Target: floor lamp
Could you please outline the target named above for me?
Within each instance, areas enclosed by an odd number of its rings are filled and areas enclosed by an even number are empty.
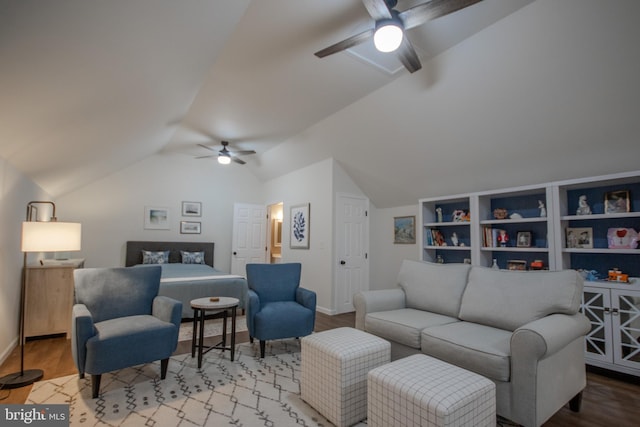
[[[23,253],[23,265],[21,283],[19,335],[21,350],[21,360],[20,371],[5,376],[0,379],[0,388],[11,389],[25,386],[33,383],[41,379],[45,373],[40,369],[24,370],[24,356],[25,338],[24,333],[27,253],[34,252],[76,251],[81,249],[81,223],[73,223],[57,222],[55,214],[55,203],[48,201],[33,201],[28,203],[26,221],[22,223],[21,244],[21,249]],[[31,221],[38,204],[51,204],[52,214],[51,221],[45,222]]]

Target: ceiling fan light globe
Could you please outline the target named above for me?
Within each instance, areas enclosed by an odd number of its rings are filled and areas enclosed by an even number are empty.
[[[223,155],[219,155],[218,158],[218,163],[223,165],[230,164],[231,162],[231,158],[228,156]]]
[[[403,39],[403,28],[394,20],[380,21],[376,28],[374,35],[374,44],[377,50],[385,53],[392,52],[398,49]]]

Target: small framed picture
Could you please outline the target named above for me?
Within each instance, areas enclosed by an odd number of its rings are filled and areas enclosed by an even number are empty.
[[[180,233],[183,234],[201,234],[201,222],[185,221],[181,221],[180,224]]]
[[[527,261],[523,260],[508,260],[507,263],[507,270],[513,270],[522,271],[526,270],[527,266]]]
[[[404,216],[402,217],[394,217],[394,244],[416,244],[415,223],[415,216]]]
[[[605,193],[605,213],[609,214],[614,213],[623,213],[630,212],[630,195],[628,190],[624,190],[620,191],[613,191]]]
[[[169,223],[170,212],[169,208],[163,207],[150,207],[145,207],[144,228],[149,229],[170,230],[170,221]]]
[[[531,247],[531,245],[532,237],[531,232],[526,232],[522,231],[524,232],[518,232],[517,235],[517,241],[516,243],[517,247]]]
[[[566,248],[593,248],[593,229],[590,227],[584,227],[580,228],[566,228]]]
[[[309,249],[310,214],[310,203],[291,206],[290,211],[290,249]]]
[[[202,208],[202,203],[200,202],[195,202],[183,201],[182,204],[182,216],[189,216],[200,217],[202,214],[201,210]]]

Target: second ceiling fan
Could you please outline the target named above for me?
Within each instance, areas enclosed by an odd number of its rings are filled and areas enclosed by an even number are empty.
[[[235,156],[247,155],[257,153],[253,150],[242,150],[232,151],[228,150],[229,141],[221,141],[221,145],[224,147],[220,150],[217,150],[209,146],[202,144],[197,144],[205,149],[218,153],[209,155],[195,157],[199,159],[204,158],[217,157],[219,164],[228,164],[232,161],[239,164],[244,164],[247,162]]]
[[[314,54],[320,58],[348,49],[364,42],[373,37],[377,49],[383,52],[396,52],[401,63],[412,73],[418,70],[422,67],[416,51],[406,36],[406,30],[416,27],[426,22],[449,14],[477,3],[482,0],[433,0],[413,7],[401,12],[394,9],[397,4],[397,0],[362,0],[369,14],[375,21],[375,27],[362,32],[319,51]]]

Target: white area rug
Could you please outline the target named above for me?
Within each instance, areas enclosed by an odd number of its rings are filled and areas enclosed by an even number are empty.
[[[223,326],[223,319],[213,319],[205,321],[204,337],[219,336],[222,334]],[[178,341],[188,341],[192,339],[193,325],[193,321],[190,321],[181,323]],[[236,316],[236,332],[247,331],[246,320],[246,316]],[[231,334],[231,320],[228,318],[227,325],[227,333]]]
[[[300,398],[300,352],[299,339],[267,342],[267,352],[264,359],[259,359],[259,344],[238,344],[234,363],[229,360],[229,352],[210,352],[204,356],[202,369],[197,369],[197,359],[188,354],[171,358],[166,379],[159,380],[159,361],[102,375],[101,395],[96,399],[91,399],[91,386],[89,376],[82,379],[75,375],[35,383],[26,404],[53,404],[68,403],[70,407],[70,426],[221,426],[225,425],[244,426],[327,426],[332,425]]]

